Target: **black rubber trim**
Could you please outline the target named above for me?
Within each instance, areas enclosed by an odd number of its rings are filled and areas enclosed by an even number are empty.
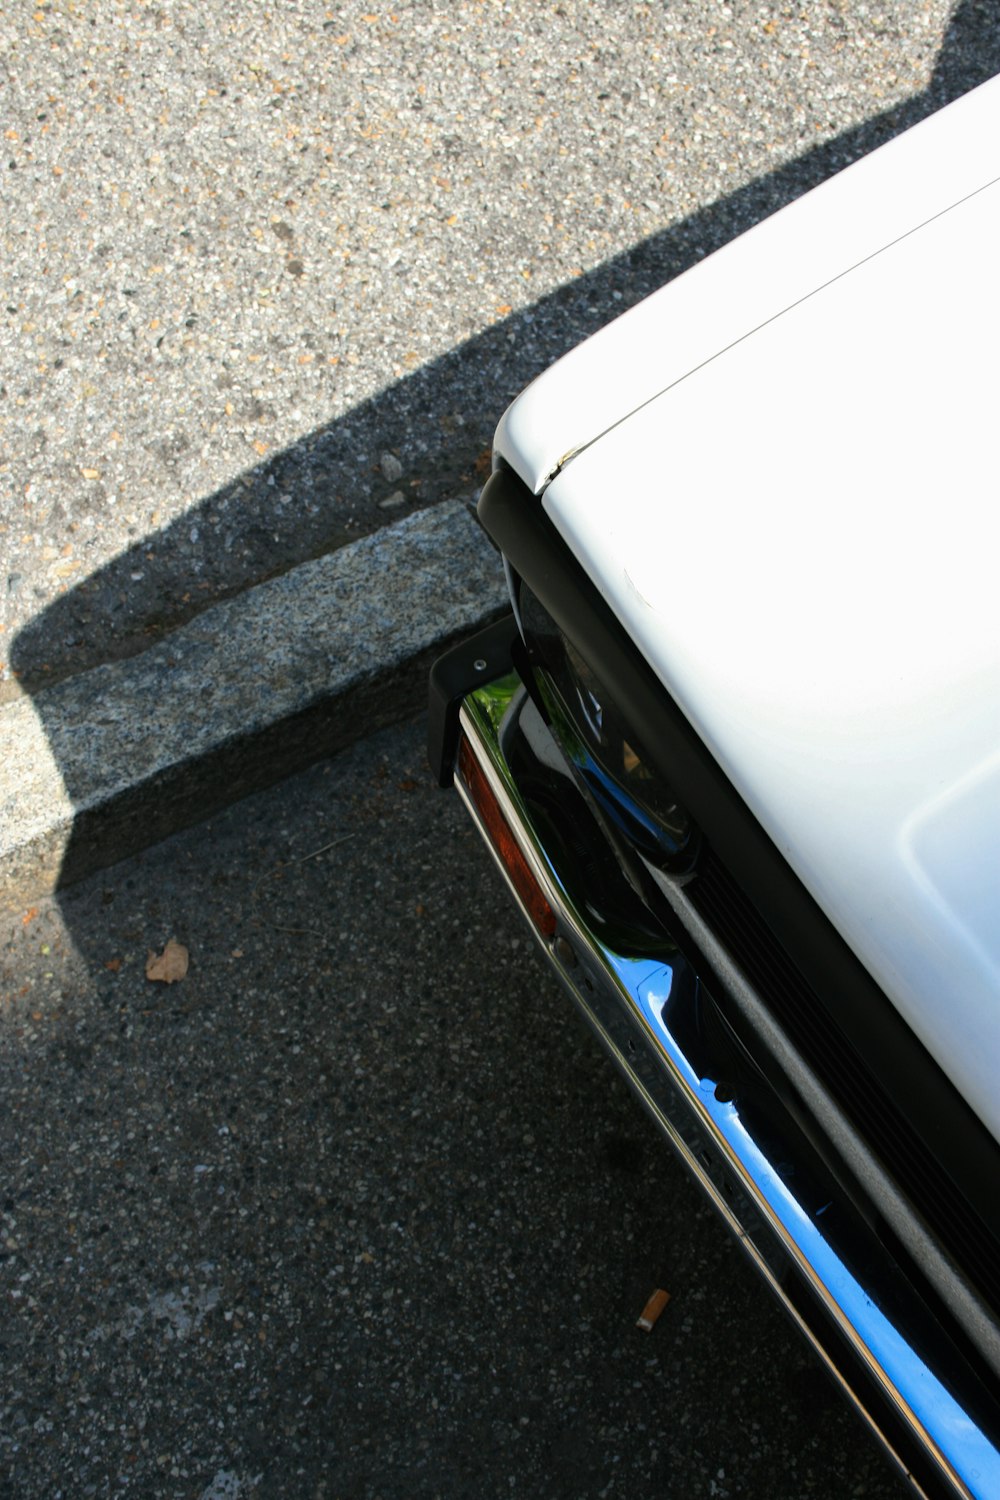
[[[479,502],[479,519],[514,568],[601,680],[614,684],[615,699],[629,718],[644,729],[643,742],[658,771],[668,780],[792,960],[808,978],[819,1001],[875,1077],[900,1114],[938,1160],[991,1235],[1000,1241],[1000,1148],[799,881],[640,653],[543,511],[541,503],[511,471],[501,467],[488,480]]]
[[[511,653],[520,640],[514,617],[509,613],[472,635],[462,640],[436,660],[430,672],[427,741],[429,762],[440,786],[447,787],[452,783],[458,736],[458,717],[462,699],[471,691],[512,669]]]

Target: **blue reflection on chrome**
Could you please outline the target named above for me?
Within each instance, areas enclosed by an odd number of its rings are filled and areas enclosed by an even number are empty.
[[[667,1022],[676,971],[671,966],[655,960],[632,960],[602,950],[602,956],[651,1030],[674,1072],[685,1084],[748,1180],[753,1197],[764,1200],[781,1226],[790,1250],[830,1308],[855,1329],[863,1332],[873,1372],[891,1394],[900,1393],[924,1432],[932,1435],[950,1467],[957,1449],[961,1454],[961,1477],[975,1495],[1000,1496],[1000,1456],[987,1438],[877,1306],[823,1234],[818,1218],[805,1210],[743,1126],[737,1102],[718,1103],[675,1040]]]

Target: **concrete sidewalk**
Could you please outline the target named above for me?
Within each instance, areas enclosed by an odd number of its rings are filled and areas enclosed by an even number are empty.
[[[424,701],[428,666],[447,643],[493,618],[504,606],[506,595],[500,562],[463,502],[453,501],[407,516],[395,525],[215,605],[141,655],[80,673],[34,696],[0,707],[0,902],[11,911],[157,841],[376,729],[411,714]]]

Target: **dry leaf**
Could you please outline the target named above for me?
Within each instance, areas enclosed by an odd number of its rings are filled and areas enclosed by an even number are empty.
[[[169,984],[184,978],[188,970],[189,954],[187,948],[173,939],[169,939],[162,953],[158,955],[151,951],[147,955],[146,976],[149,980],[163,982]]]

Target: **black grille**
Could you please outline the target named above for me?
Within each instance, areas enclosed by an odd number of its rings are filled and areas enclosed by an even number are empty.
[[[687,883],[684,893],[808,1062],[871,1145],[902,1190],[958,1264],[995,1310],[1000,1310],[1000,1244],[885,1093],[875,1075],[832,1020],[812,986],[785,953],[750,900],[712,849],[703,845],[695,876]]]

